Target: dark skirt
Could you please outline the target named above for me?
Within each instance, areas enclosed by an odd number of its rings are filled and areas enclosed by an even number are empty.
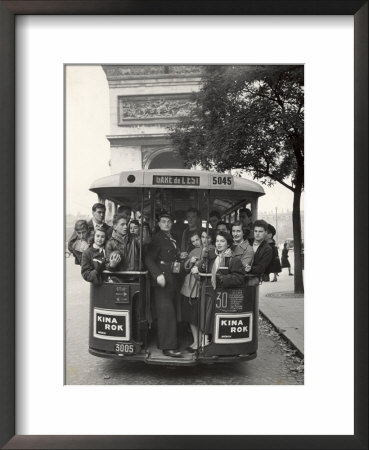
[[[182,321],[184,321],[192,324],[198,326],[199,322],[199,298],[190,298],[182,296],[182,306],[181,310],[182,314]]]
[[[283,257],[282,255],[281,264],[282,269],[285,268],[290,268],[290,264],[288,258],[287,256],[287,258],[283,258]]]

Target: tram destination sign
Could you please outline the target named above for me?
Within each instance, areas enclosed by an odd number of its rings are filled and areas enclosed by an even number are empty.
[[[225,343],[243,343],[248,342],[252,340],[252,313],[247,313],[243,314],[216,314],[215,329],[215,342],[220,344]]]
[[[94,330],[93,334],[95,338],[109,340],[130,341],[129,330],[129,311],[113,310],[97,308],[94,308]]]
[[[200,186],[200,177],[198,176],[169,176],[157,175],[153,175],[153,185],[157,185],[180,186]]]

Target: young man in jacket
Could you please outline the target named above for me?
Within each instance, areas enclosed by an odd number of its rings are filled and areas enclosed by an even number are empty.
[[[109,270],[114,271],[135,271],[139,270],[139,240],[136,235],[130,235],[128,232],[128,220],[124,214],[118,214],[114,216],[113,223],[113,231],[111,237],[107,242],[105,246],[106,256],[110,261],[111,254],[117,254],[118,258],[110,262]]]
[[[267,235],[268,223],[263,220],[256,220],[253,226],[253,230],[254,238],[252,244],[254,252],[254,259],[252,264],[245,267],[246,272],[259,277],[259,280],[265,272],[270,263],[272,259],[272,249],[266,241]]]

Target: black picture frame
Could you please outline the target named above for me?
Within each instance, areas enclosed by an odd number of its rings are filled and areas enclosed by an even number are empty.
[[[47,449],[54,448],[83,449],[106,448],[115,449],[152,448],[175,449],[183,448],[236,449],[246,448],[253,449],[368,449],[368,211],[368,1],[362,0],[228,0],[188,0],[184,1],[162,0],[122,0],[22,1],[0,1],[0,149],[1,153],[0,176],[0,186],[6,207],[0,216],[0,228],[3,237],[2,244],[6,257],[0,260],[0,356],[0,445],[7,449]],[[15,16],[22,14],[82,14],[91,15],[122,14],[127,15],[136,14],[157,15],[161,14],[252,15],[354,15],[355,69],[354,111],[355,125],[354,135],[355,195],[354,204],[355,210],[354,305],[355,331],[354,398],[355,404],[354,435],[344,436],[207,436],[55,436],[15,435],[15,325],[15,295],[16,289],[15,266],[15,195],[16,191],[15,178]],[[345,361],[345,354],[337,363],[337,370]]]

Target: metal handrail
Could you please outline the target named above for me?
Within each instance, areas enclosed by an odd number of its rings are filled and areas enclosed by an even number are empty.
[[[198,275],[201,277],[210,277],[213,275],[210,273],[206,273],[198,272]],[[257,277],[257,275],[251,274],[244,274],[244,277]]]
[[[147,275],[148,273],[148,271],[111,271],[105,270],[102,272],[106,274],[119,275]]]

